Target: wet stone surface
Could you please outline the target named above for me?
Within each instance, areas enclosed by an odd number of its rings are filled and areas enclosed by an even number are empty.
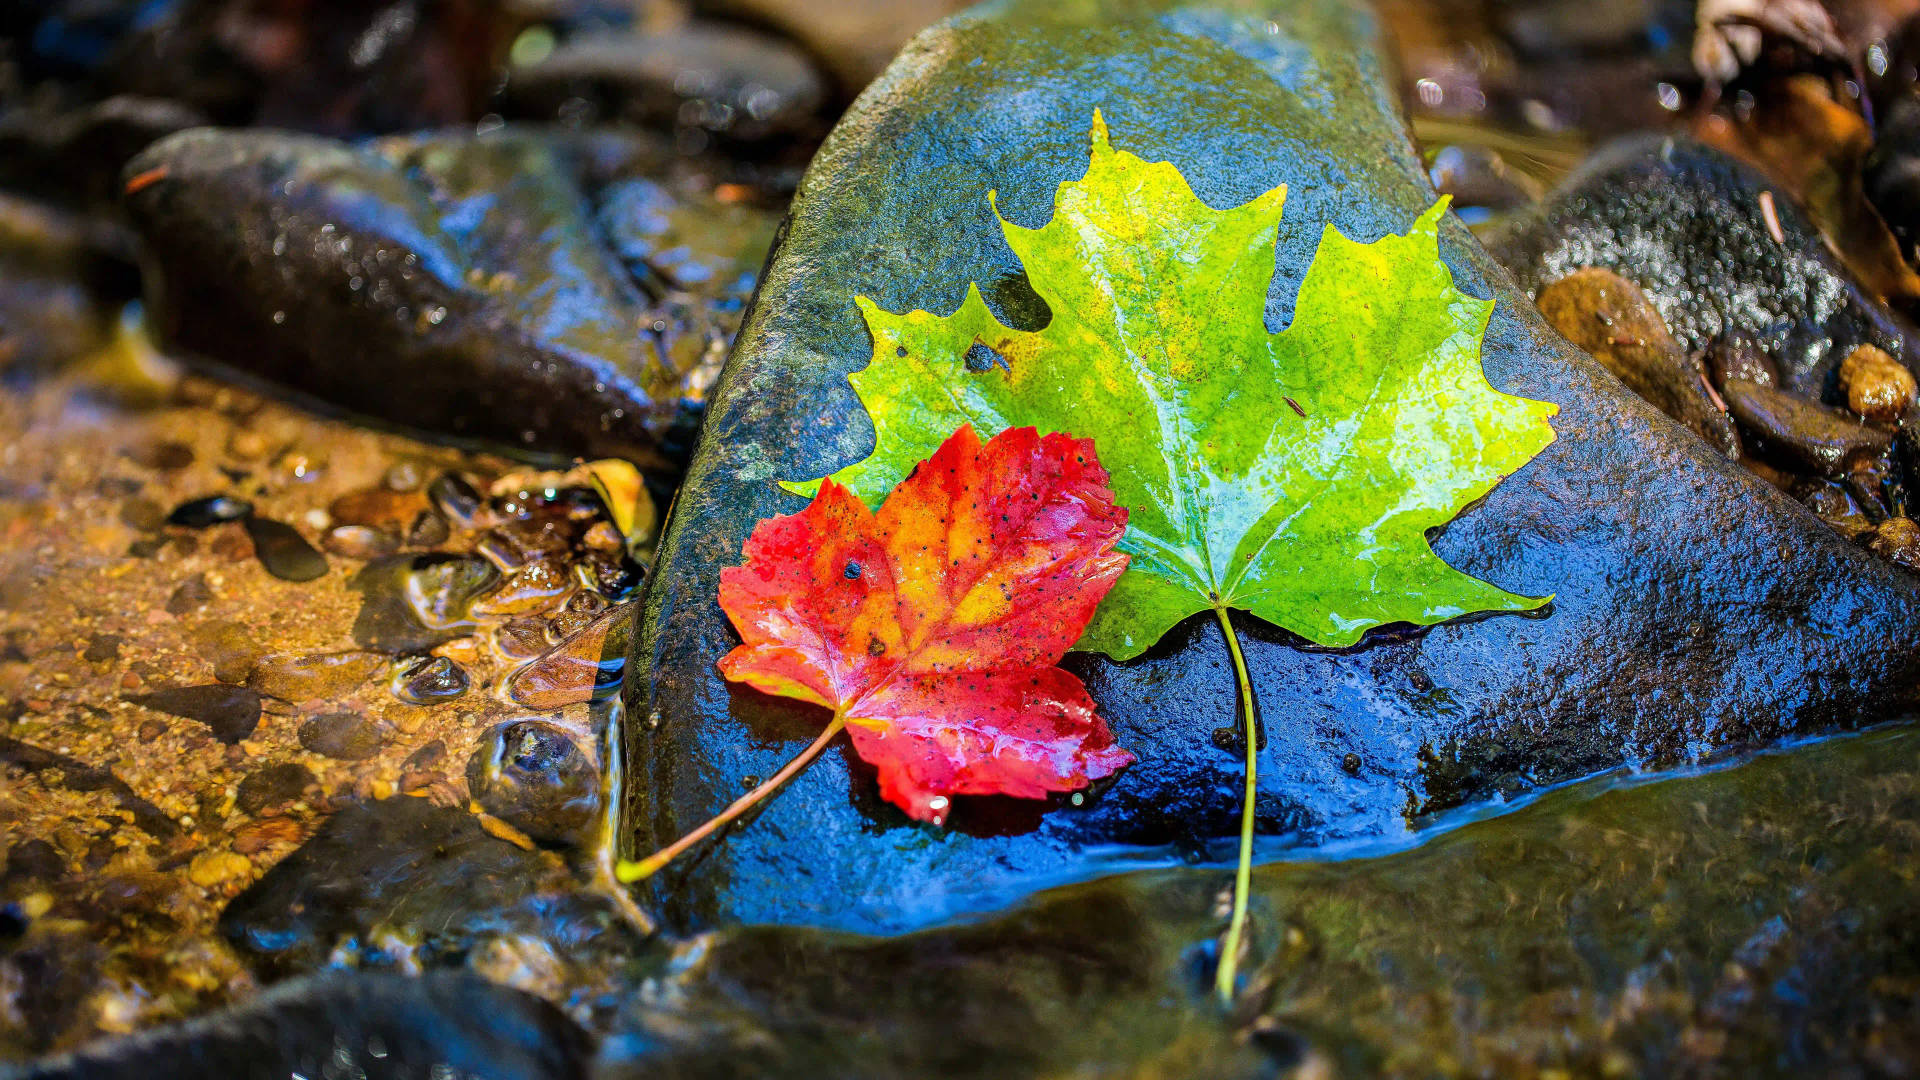
[[[1379,156],[1402,137],[1392,100],[1369,82],[1365,25],[1332,2],[1257,16],[988,11],[928,33],[851,111],[815,161],[718,391],[646,596],[632,655],[626,773],[649,780],[626,791],[627,849],[640,855],[683,834],[733,800],[744,777],[770,775],[819,729],[818,711],[727,687],[712,666],[736,640],[711,598],[754,521],[798,507],[769,481],[823,475],[869,452],[872,431],[844,376],[868,363],[871,343],[852,298],[863,294],[888,311],[953,311],[971,280],[1013,326],[1043,324],[985,198],[1023,228],[1047,221],[1056,185],[1084,171],[1088,120],[1099,107],[1118,147],[1176,164],[1210,206],[1236,206],[1284,181],[1290,186],[1267,316],[1279,327],[1325,226],[1361,240],[1404,228],[1433,201],[1418,161]],[[1496,301],[1483,355],[1496,388],[1561,405],[1555,444],[1444,530],[1433,546],[1452,565],[1511,590],[1556,598],[1542,616],[1468,619],[1420,632],[1380,631],[1352,650],[1314,651],[1251,619],[1239,624],[1266,727],[1256,829],[1305,847],[1392,836],[1448,807],[1489,804],[1623,763],[1682,763],[1722,748],[1850,725],[1911,698],[1917,674],[1907,642],[1920,609],[1920,582],[1829,532],[1787,497],[1661,415],[1543,323],[1531,303],[1456,223],[1442,232],[1441,252],[1463,290]],[[1134,664],[1070,657],[1122,744],[1141,759],[1077,806],[959,799],[945,831],[916,826],[878,800],[870,770],[842,752],[828,752],[744,828],[650,880],[645,894],[677,929],[763,921],[894,932],[1009,903],[1045,881],[1107,872],[1118,859],[1222,855],[1238,821],[1240,768],[1209,736],[1234,718],[1235,684],[1218,628],[1196,618]],[[1897,351],[1883,314],[1841,294],[1813,349],[1782,358],[1786,381],[1817,380],[1841,361],[1823,350],[1871,339]],[[1638,281],[1683,349],[1696,350],[1724,327]],[[1766,232],[1759,224],[1707,238],[1717,252]],[[1798,288],[1822,266],[1808,256],[1775,292]]]
[[[129,195],[128,210],[158,267],[156,325],[163,339],[180,349],[384,421],[524,450],[632,458],[657,464],[682,453],[713,365],[711,338],[728,338],[737,279],[757,271],[773,218],[760,210],[746,245],[697,247],[681,256],[715,274],[711,288],[684,286],[672,297],[650,295],[599,242],[593,193],[623,177],[645,177],[664,184],[666,205],[711,197],[696,180],[671,178],[672,157],[639,136],[587,144],[539,133],[394,137],[364,147],[277,132],[198,130],[163,140],[129,165],[129,175],[156,177]]]

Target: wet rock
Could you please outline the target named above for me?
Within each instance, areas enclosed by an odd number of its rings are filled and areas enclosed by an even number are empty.
[[[323,545],[329,553],[365,561],[394,554],[400,547],[400,538],[388,530],[362,525],[341,525],[330,528],[323,538]]]
[[[634,604],[622,604],[598,613],[584,628],[513,674],[506,687],[512,701],[529,708],[543,710],[558,709],[616,691],[622,680],[627,659],[634,615]]]
[[[601,775],[564,729],[541,720],[523,720],[502,726],[473,753],[466,772],[471,796],[489,813],[514,826],[536,841],[556,845],[570,845],[582,842],[598,817]]]
[[[419,706],[431,706],[444,704],[464,696],[471,687],[471,678],[463,667],[446,657],[432,657],[416,663],[397,673],[392,680],[391,689],[395,697],[406,703]]]
[[[1641,286],[1685,352],[1704,350],[1720,335],[1739,333],[1760,344],[1776,363],[1783,388],[1818,401],[1830,392],[1841,360],[1860,344],[1872,344],[1912,367],[1920,355],[1920,334],[1863,290],[1841,265],[1797,206],[1755,169],[1717,150],[1685,138],[1649,135],[1624,138],[1601,148],[1533,210],[1517,215],[1486,238],[1487,246],[1529,294],[1583,266],[1603,267]]]
[[[1505,211],[1524,206],[1540,198],[1542,192],[1537,182],[1508,166],[1498,153],[1482,147],[1467,145],[1446,145],[1433,154],[1429,175],[1436,190],[1453,198],[1455,207],[1465,218],[1472,210],[1489,211]]]
[[[417,429],[542,451],[656,461],[649,425],[670,423],[675,409],[672,383],[641,334],[643,298],[595,243],[586,200],[546,145],[532,138],[439,136],[390,140],[370,149],[276,132],[200,130],[162,140],[129,166],[130,172],[164,170],[165,179],[130,194],[127,208],[155,257],[160,286],[152,315],[161,337],[183,349],[273,380],[352,410]]]
[[[328,516],[339,525],[376,526],[397,529],[403,527],[426,507],[426,498],[415,492],[402,492],[385,487],[347,493],[333,500],[327,508]]]
[[[235,806],[243,812],[257,816],[266,810],[299,800],[318,785],[315,776],[307,767],[296,762],[283,762],[260,769],[243,778],[238,785]]]
[[[646,178],[629,176],[606,185],[597,195],[596,221],[614,251],[637,282],[655,299],[655,328],[664,360],[679,378],[684,409],[689,418],[697,414],[718,375],[758,279],[758,274],[778,223],[777,215],[761,207],[727,202],[695,192],[670,190],[667,185]]]
[[[1883,351],[1871,345],[1863,345],[1850,352],[1842,362],[1838,375],[1840,388],[1851,411],[1871,421],[1894,423],[1903,418],[1915,403],[1916,381],[1912,373]]]
[[[331,653],[311,654],[298,653],[268,656],[259,660],[245,680],[246,685],[264,695],[295,703],[340,696],[363,684],[383,662],[381,654],[365,651],[347,651]]]
[[[1875,133],[1875,141],[1861,175],[1862,190],[1899,241],[1908,262],[1920,262],[1920,96],[1909,79],[1897,97],[1885,108]]]
[[[407,757],[403,763],[403,770],[409,772],[424,772],[438,768],[446,759],[446,746],[442,739],[435,739],[422,746]]]
[[[1852,539],[1875,529],[1875,521],[1867,515],[1844,483],[1824,479],[1804,479],[1794,486],[1793,493],[1824,522],[1841,535]]]
[[[438,972],[418,977],[334,971],[267,989],[240,1008],[134,1036],[94,1043],[80,1053],[28,1066],[20,1080],[107,1080],[135,1075],[152,1080],[198,1080],[205,1077],[365,1076],[371,1080],[399,1080],[404,1077],[487,1077],[491,1080],[558,1080],[585,1076],[593,1049],[590,1037],[560,1010],[536,997],[464,973]]]
[[[451,536],[450,528],[445,518],[431,510],[423,510],[417,515],[407,531],[406,542],[409,546],[420,547],[434,547],[446,542]]]
[[[348,584],[363,594],[362,606],[354,624],[353,635],[356,644],[388,654],[419,653],[472,632],[478,625],[471,615],[472,603],[499,583],[500,575],[491,563],[479,557],[431,554],[415,556],[396,556],[369,562]]]
[[[472,0],[356,2],[282,8],[232,0],[188,0],[142,11],[131,39],[115,43],[92,78],[117,91],[187,103],[221,123],[345,134],[470,124],[479,118],[489,82],[525,16]]]
[[[1779,380],[1777,367],[1759,342],[1739,330],[1716,337],[1707,347],[1705,361],[1714,385],[1722,388],[1728,380],[1738,379],[1764,386],[1775,386]]]
[[[314,580],[327,574],[328,565],[324,556],[316,549],[292,526],[267,518],[249,516],[244,523],[247,534],[253,545],[256,556],[270,575],[283,580],[301,582]]]
[[[915,33],[967,5],[962,0],[755,0],[700,0],[696,8],[756,25],[769,26],[802,45],[814,56],[820,57],[836,79],[843,94],[849,98],[867,85]]]
[[[1817,474],[1839,476],[1854,466],[1886,452],[1891,442],[1891,431],[1863,423],[1841,410],[1828,408],[1776,388],[1732,378],[1721,387],[1730,412],[1763,450],[1775,453],[1795,467]]]
[[[1057,184],[1084,174],[1089,120],[1101,108],[1117,147],[1177,164],[1209,206],[1235,207],[1285,181],[1290,186],[1267,318],[1281,328],[1324,226],[1361,238],[1404,229],[1433,201],[1377,69],[1366,23],[1342,3],[1240,6],[989,7],[926,32],[849,112],[812,165],[712,405],[643,602],[627,685],[626,790],[624,850],[642,854],[680,837],[738,796],[740,777],[771,775],[820,730],[819,711],[728,687],[712,666],[737,640],[712,596],[755,522],[802,505],[770,481],[823,475],[869,453],[873,431],[845,376],[869,364],[871,341],[852,299],[863,294],[888,311],[953,310],[975,280],[1000,316],[1027,330],[1046,323],[985,199],[991,189],[1007,219],[1030,229],[1048,221]],[[1905,707],[1920,680],[1910,638],[1920,619],[1920,588],[1908,575],[1829,531],[1801,506],[1683,430],[1562,339],[1458,222],[1447,221],[1440,250],[1462,290],[1496,301],[1482,355],[1497,389],[1560,404],[1555,443],[1433,538],[1435,552],[1460,570],[1528,595],[1556,594],[1546,616],[1467,619],[1415,633],[1376,633],[1351,650],[1310,651],[1254,619],[1239,623],[1266,729],[1256,806],[1259,832],[1308,848],[1346,838],[1400,835],[1408,819],[1635,762],[1683,762],[1714,747],[1849,726]],[[1175,627],[1152,653],[1123,666],[1089,655],[1068,658],[1136,763],[1079,805],[1042,806],[1025,820],[959,799],[947,830],[916,827],[878,798],[871,772],[840,749],[821,756],[746,826],[651,879],[643,891],[675,926],[776,922],[891,932],[1007,904],[1047,881],[1111,873],[1127,844],[1152,860],[1168,845],[1230,858],[1244,777],[1208,734],[1235,719],[1233,668],[1216,624],[1201,616]],[[1698,350],[1727,327],[1760,323],[1791,388],[1817,385],[1853,346],[1869,339],[1898,356],[1903,337],[1844,280],[1783,202],[1790,244],[1775,245],[1744,186],[1696,216],[1694,206],[1747,174],[1678,142],[1664,164],[1658,142],[1598,162],[1578,203],[1550,198],[1520,271],[1533,288],[1593,264],[1640,283],[1683,349]],[[1715,287],[1742,282],[1683,320],[1670,283]],[[1609,176],[1641,199],[1631,219],[1597,200]],[[1656,273],[1629,258],[1641,247],[1604,237],[1644,236]],[[1615,228],[1572,232],[1592,214]],[[1366,763],[1359,777],[1342,768],[1350,752]],[[1755,268],[1735,256],[1770,252]]]
[[[697,22],[652,32],[603,32],[572,36],[538,61],[512,66],[507,77],[504,108],[513,116],[549,121],[559,118],[571,123],[620,120],[662,130],[681,128],[730,140],[753,142],[775,136],[818,134],[819,112],[827,93],[824,81],[806,55],[785,41],[742,27]]]
[[[1636,393],[1685,425],[1730,459],[1738,459],[1741,447],[1731,419],[1713,399],[1699,355],[1683,353],[1640,288],[1610,271],[1587,266],[1541,289],[1536,303],[1551,326],[1590,354]]]
[[[166,522],[173,525],[195,528],[205,528],[230,521],[248,518],[253,512],[253,505],[246,500],[224,495],[215,495],[195,499],[178,505],[167,515]]]
[[[232,745],[251,735],[257,726],[262,712],[260,695],[252,689],[216,683],[206,685],[165,688],[130,698],[136,704],[204,724],[222,742]]]
[[[297,738],[302,747],[314,753],[337,760],[350,761],[364,760],[377,754],[385,741],[387,730],[383,725],[360,712],[344,711],[320,714],[303,721],[297,731]]]
[[[482,496],[465,478],[453,473],[443,473],[432,481],[427,490],[428,496],[436,509],[447,518],[464,526],[471,524],[482,508]]]
[[[475,602],[472,609],[476,613],[490,616],[513,615],[550,611],[559,606],[574,586],[574,581],[566,565],[557,559],[543,558],[520,567],[496,590]]]
[[[477,818],[463,809],[441,809],[426,799],[402,797],[347,807],[329,818],[315,835],[229,904],[220,921],[221,933],[262,972],[283,975],[319,968],[347,956],[364,967],[390,966],[403,958],[383,955],[378,942],[396,938],[411,943],[407,958],[427,969],[459,966],[487,940],[525,935],[549,943],[571,964],[610,964],[636,947],[635,934],[608,901],[576,888],[559,860],[546,853],[524,850],[486,833]]]
[[[64,109],[50,101],[0,112],[0,186],[78,208],[107,209],[116,206],[121,188],[121,172],[127,161],[158,138],[209,122],[203,113],[177,102],[129,95],[118,95],[87,105]]]
[[[1907,517],[1894,517],[1882,522],[1875,531],[1869,542],[1870,549],[1909,571],[1920,573],[1920,526]]]
[[[261,653],[261,643],[240,623],[224,620],[212,620],[194,628],[192,639],[195,652],[212,665],[214,678],[221,682],[235,684],[245,682]]]

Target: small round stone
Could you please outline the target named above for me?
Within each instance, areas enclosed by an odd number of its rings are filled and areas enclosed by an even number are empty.
[[[1849,409],[1866,419],[1889,423],[1901,419],[1914,404],[1916,392],[1916,380],[1911,372],[1886,352],[1872,345],[1861,345],[1851,351],[1842,363],[1839,372],[1839,384],[1846,396]]]

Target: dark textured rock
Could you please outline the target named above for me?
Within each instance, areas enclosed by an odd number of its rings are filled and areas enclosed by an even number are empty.
[[[584,34],[572,37],[536,62],[513,66],[507,76],[504,107],[512,115],[547,121],[623,120],[665,130],[681,127],[731,140],[756,141],[779,135],[815,134],[824,127],[818,115],[828,90],[807,55],[787,42],[744,27],[695,22],[664,30]]]
[[[871,344],[852,298],[865,294],[886,310],[954,310],[971,280],[1013,324],[1031,329],[1046,321],[994,221],[988,190],[1011,221],[1032,228],[1047,220],[1057,184],[1084,173],[1090,115],[1101,108],[1118,147],[1177,164],[1210,206],[1236,206],[1284,181],[1290,188],[1267,319],[1280,328],[1325,225],[1362,240],[1405,228],[1433,199],[1380,75],[1367,16],[1331,1],[1226,11],[1170,5],[986,6],[924,34],[846,116],[815,161],[720,385],[664,544],[633,651],[626,750],[628,849],[642,854],[681,835],[788,760],[824,721],[819,711],[726,687],[713,665],[736,641],[713,596],[755,521],[801,505],[770,481],[822,475],[869,452],[872,429],[844,377],[867,363]],[[1260,760],[1259,831],[1305,846],[1399,833],[1413,814],[1495,798],[1622,764],[1687,761],[1716,747],[1856,724],[1912,700],[1920,584],[1827,530],[1807,510],[1685,432],[1546,327],[1522,292],[1457,222],[1447,223],[1441,250],[1464,291],[1497,300],[1485,345],[1485,370],[1499,389],[1560,403],[1556,443],[1434,538],[1435,551],[1458,568],[1520,593],[1557,595],[1545,617],[1471,618],[1421,632],[1378,632],[1350,650],[1315,651],[1252,619],[1240,621],[1268,739]],[[1159,860],[1169,844],[1199,851],[1236,828],[1242,774],[1208,734],[1234,721],[1235,683],[1218,627],[1196,617],[1135,663],[1069,658],[1137,763],[1079,807],[959,799],[947,830],[916,826],[879,800],[871,772],[840,748],[825,754],[745,826],[651,880],[649,893],[677,926],[768,920],[880,931],[922,925],[1125,864],[1114,843]],[[1679,278],[1742,283],[1729,291],[1760,320],[1802,310],[1818,242],[1795,248],[1798,294],[1703,256],[1642,288]],[[1896,330],[1842,291],[1788,378],[1814,380],[1832,347],[1869,337],[1897,350]],[[1661,308],[1670,328],[1691,349],[1726,321]],[[1596,246],[1555,248],[1555,274],[1602,261]],[[1715,252],[1751,236],[1715,220]],[[1645,172],[1659,145],[1626,159]]]
[[[139,705],[205,724],[216,738],[230,745],[250,736],[258,724],[262,711],[260,694],[249,688],[217,683],[197,686],[169,687],[129,698]]]
[[[126,205],[158,265],[153,321],[161,336],[186,350],[374,417],[438,433],[563,454],[656,459],[650,427],[670,423],[677,407],[671,379],[642,332],[643,299],[594,242],[588,204],[546,145],[533,139],[445,137],[389,140],[370,150],[286,133],[198,130],[164,139],[129,165],[130,173],[164,170],[165,178],[131,193]]]
[[[46,102],[0,113],[0,185],[54,201],[94,208],[110,208],[117,204],[122,184],[121,171],[128,160],[158,138],[208,122],[204,114],[181,103],[123,94],[67,110]]]
[[[522,850],[483,831],[478,819],[462,809],[439,809],[426,799],[399,797],[340,810],[305,844],[232,901],[220,918],[221,933],[262,970],[282,975],[319,968],[338,955],[354,956],[362,966],[375,967],[408,959],[428,968],[460,966],[481,943],[500,938],[544,941],[563,958],[602,958],[632,952],[638,945],[632,930],[606,899],[578,889],[552,854]],[[405,958],[380,952],[382,938],[397,934],[416,945]]]
[[[1583,266],[1607,269],[1643,288],[1684,350],[1701,351],[1723,334],[1745,334],[1774,358],[1785,389],[1838,406],[1846,403],[1835,395],[1834,372],[1848,353],[1861,344],[1875,344],[1913,367],[1920,358],[1920,342],[1912,326],[1867,294],[1845,270],[1797,205],[1755,168],[1687,138],[1647,135],[1624,138],[1600,149],[1535,208],[1508,221],[1486,238],[1487,246],[1529,295]],[[1761,197],[1764,192],[1782,239],[1774,240]]]
[[[249,774],[241,780],[236,789],[236,807],[243,812],[254,815],[299,799],[318,785],[314,774],[305,766],[296,762],[283,762],[262,768]]]
[[[1888,449],[1892,434],[1888,429],[1866,424],[1847,412],[1811,402],[1777,388],[1740,379],[1728,379],[1722,387],[1729,411],[1763,452],[1770,451],[1792,466],[1813,474],[1842,475],[1855,466],[1872,461]]]
[[[106,1080],[136,1076],[149,1080],[283,1080],[287,1077],[355,1076],[373,1080],[411,1080],[423,1077],[484,1077],[488,1080],[575,1080],[586,1077],[593,1040],[560,1010],[534,996],[460,973],[433,973],[419,977],[343,972],[331,972],[269,989],[240,1008],[193,1021],[89,1046],[85,1050],[14,1070],[0,1069],[11,1080]]]
[[[467,775],[471,795],[485,810],[542,843],[570,845],[584,841],[599,813],[601,780],[599,772],[562,727],[540,720],[523,720],[503,725],[476,749],[468,764]]]

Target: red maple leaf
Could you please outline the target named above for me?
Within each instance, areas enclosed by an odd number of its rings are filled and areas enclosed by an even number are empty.
[[[718,663],[725,678],[829,708],[848,727],[855,752],[878,768],[882,795],[919,820],[944,822],[951,794],[1002,794],[1032,798],[1080,788],[1133,762],[1133,755],[1117,746],[1079,678],[1057,666],[1128,562],[1111,548],[1125,531],[1127,511],[1115,505],[1091,441],[1026,428],[1005,430],[983,446],[971,426],[963,426],[895,488],[877,513],[830,479],[803,512],[762,521],[744,545],[745,564],[722,571],[719,601],[744,641]]]

